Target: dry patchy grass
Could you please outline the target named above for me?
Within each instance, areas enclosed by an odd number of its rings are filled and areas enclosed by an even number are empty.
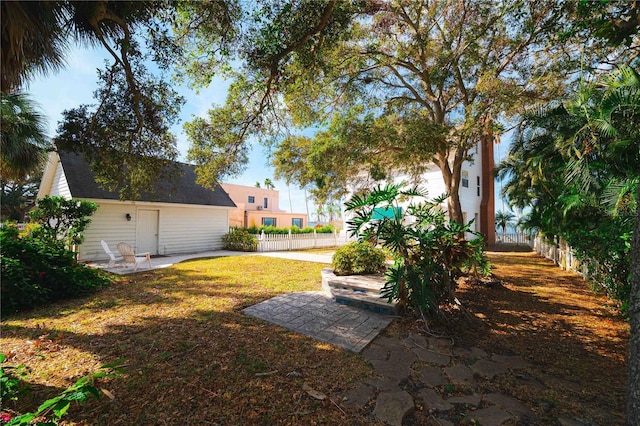
[[[371,373],[362,359],[355,355],[242,314],[241,309],[281,293],[295,291],[320,290],[320,264],[247,256],[189,261],[164,269],[122,277],[114,286],[88,298],[65,302],[3,321],[2,350],[9,354],[11,364],[26,364],[33,370],[28,379],[35,397],[21,399],[20,410],[33,410],[39,402],[58,393],[81,376],[94,371],[101,365],[120,359],[124,359],[126,375],[103,385],[115,395],[114,401],[103,399],[72,410],[70,420],[93,425],[144,424],[164,425],[245,424],[350,424],[363,422],[357,413],[345,414],[329,400],[319,401],[309,397],[301,388],[304,383],[330,396]]]
[[[71,421],[93,425],[320,424],[373,424],[369,415],[343,407],[337,396],[372,372],[361,357],[243,315],[240,309],[284,292],[320,289],[320,271],[324,265],[251,256],[192,260],[167,269],[128,276],[93,297],[58,304],[3,321],[2,350],[12,355],[11,363],[29,365],[33,370],[29,378],[36,397],[24,400],[22,409],[33,409],[37,402],[58,393],[80,376],[95,370],[99,365],[122,358],[126,363],[126,375],[103,385],[115,394],[114,401],[103,399],[72,410]],[[460,285],[458,296],[475,320],[450,319],[440,331],[452,335],[458,346],[478,346],[490,354],[520,354],[528,363],[526,370],[478,381],[481,394],[499,392],[521,400],[534,410],[542,425],[556,425],[559,417],[579,418],[600,425],[622,424],[623,397],[628,336],[628,325],[602,295],[594,294],[582,279],[530,253],[490,253],[495,275],[503,284],[488,286],[465,282]],[[396,322],[384,332],[387,336],[403,338],[420,327],[420,322],[410,318]],[[333,400],[315,401],[301,388],[304,383],[328,395]],[[428,414],[418,410],[407,420],[407,424],[427,424]]]

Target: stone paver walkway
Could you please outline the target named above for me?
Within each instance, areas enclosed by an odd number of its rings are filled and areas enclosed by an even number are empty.
[[[450,340],[428,337],[414,334],[403,340],[382,336],[377,338],[361,353],[373,366],[378,377],[361,383],[343,396],[345,404],[361,409],[375,401],[373,415],[376,419],[389,425],[401,426],[403,421],[419,404],[433,422],[428,424],[451,425],[458,424],[458,420],[451,417],[453,412],[465,418],[466,424],[479,424],[485,426],[499,426],[503,424],[538,424],[536,416],[530,408],[518,400],[503,394],[482,394],[479,389],[478,380],[492,379],[501,374],[511,374],[526,367],[526,362],[519,356],[490,355],[478,348],[454,348]],[[447,388],[454,391],[455,396],[448,397],[441,391]]]
[[[294,331],[357,353],[361,351],[386,327],[391,323],[392,317],[385,316],[355,308],[335,303],[331,297],[321,290],[313,292],[300,292],[283,294],[244,309],[245,314],[276,324]]]

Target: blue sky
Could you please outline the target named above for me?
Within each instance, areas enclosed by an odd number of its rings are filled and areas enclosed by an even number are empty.
[[[96,70],[103,67],[105,58],[111,63],[113,59],[103,49],[78,48],[71,51],[67,58],[67,66],[60,71],[44,76],[39,76],[30,81],[25,90],[39,105],[47,120],[49,137],[54,137],[63,111],[77,107],[82,104],[96,104],[92,94],[96,90],[98,78]],[[177,137],[180,161],[184,161],[189,145],[188,141],[182,127],[185,122],[190,121],[195,115],[204,117],[213,103],[224,104],[230,82],[216,79],[211,85],[197,94],[186,86],[182,86],[177,89],[186,100],[180,115],[180,121],[171,130]],[[225,179],[225,182],[251,186],[268,178],[274,182],[276,189],[280,191],[280,209],[290,211],[289,192],[285,182],[273,179],[273,170],[268,164],[268,153],[258,144],[254,144],[249,157],[250,161],[246,171],[240,177]],[[292,185],[290,189],[292,210],[297,213],[306,213],[304,192]],[[316,207],[310,202],[309,211],[312,217]]]

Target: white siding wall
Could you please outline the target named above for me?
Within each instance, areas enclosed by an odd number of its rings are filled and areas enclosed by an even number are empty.
[[[50,196],[60,196],[68,199],[72,198],[70,191],[64,172],[61,162],[58,162],[53,182],[51,189]]]
[[[473,164],[467,161],[463,162],[462,170],[468,171],[469,185],[467,188],[461,186],[459,190],[459,196],[462,210],[466,217],[467,222],[474,219],[476,212],[479,218],[482,189],[480,186],[480,195],[478,195],[478,177],[482,182],[481,173],[482,173],[480,147],[478,147],[478,151],[476,154],[474,149],[471,150],[474,160]],[[479,230],[480,223],[474,222],[471,229]]]
[[[123,241],[135,246],[136,224],[135,205],[130,202],[115,203],[105,202],[102,200],[89,200],[98,204],[98,209],[92,217],[92,221],[87,228],[84,234],[85,238],[84,242],[79,246],[79,252],[81,260],[106,260],[108,257],[100,245],[100,240],[105,240],[113,252],[117,253],[116,244]],[[129,212],[132,216],[132,220],[128,222],[124,216]]]
[[[187,253],[221,249],[222,245],[221,237],[228,232],[228,209],[217,207],[164,207],[160,209],[159,227],[160,231],[159,240],[159,253],[164,254]]]
[[[81,259],[91,261],[101,261],[109,259],[100,244],[100,240],[105,240],[109,245],[112,251],[116,252],[117,243],[123,241],[133,246],[134,250],[138,251],[136,245],[137,209],[159,209],[159,254],[168,254],[190,253],[220,249],[222,245],[221,238],[228,230],[228,209],[220,207],[176,205],[135,202],[106,202],[102,200],[89,200],[97,203],[99,207],[85,233],[85,239],[79,250]],[[126,220],[127,212],[132,216],[131,222]]]
[[[423,179],[423,183],[421,186],[427,190],[427,198],[431,200],[447,192],[442,174],[439,168],[435,167],[426,172],[422,175]]]

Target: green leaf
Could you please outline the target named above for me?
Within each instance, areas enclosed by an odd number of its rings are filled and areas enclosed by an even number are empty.
[[[65,414],[68,410],[70,406],[70,400],[64,400],[57,403],[53,409],[53,412],[55,416],[55,418],[60,418],[65,415]]]

